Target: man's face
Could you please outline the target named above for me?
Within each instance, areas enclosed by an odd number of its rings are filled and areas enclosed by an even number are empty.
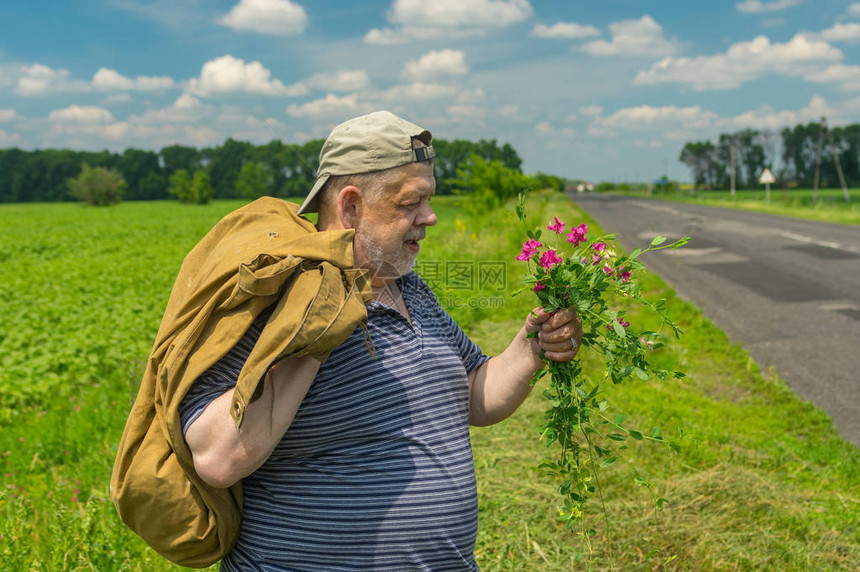
[[[426,227],[436,225],[437,218],[430,205],[430,200],[435,192],[435,180],[431,163],[413,163],[402,168],[403,176],[397,189],[384,191],[376,199],[365,203],[363,214],[355,230],[355,265],[371,270],[373,286],[381,286],[411,271],[420,249],[419,241],[425,237]]]

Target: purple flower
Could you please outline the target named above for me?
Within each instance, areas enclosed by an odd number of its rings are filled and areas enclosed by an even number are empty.
[[[612,275],[614,271],[610,266],[604,264],[603,271],[607,276],[611,276]]]
[[[597,252],[601,252],[605,251],[606,245],[605,243],[599,242],[595,242],[592,246],[593,249]]]
[[[565,224],[562,220],[561,222],[557,217],[554,217],[553,223],[547,226],[547,229],[557,234],[561,234],[563,232]]]
[[[516,256],[516,260],[521,261],[528,261],[534,254],[543,244],[533,239],[529,239],[528,243],[524,243],[522,251],[520,255]]]
[[[620,266],[618,270],[620,278],[621,278],[623,282],[627,282],[630,279],[631,275],[631,271],[629,270],[622,272],[624,270],[624,266]]]
[[[554,250],[550,249],[543,253],[540,259],[540,263],[542,267],[548,270],[553,266],[557,264],[563,260],[558,256]]]
[[[536,283],[533,289],[535,293],[546,288],[546,286],[545,285],[540,283]]]
[[[576,246],[586,241],[585,237],[587,230],[587,224],[582,224],[577,227],[572,229],[566,236],[568,242]]]

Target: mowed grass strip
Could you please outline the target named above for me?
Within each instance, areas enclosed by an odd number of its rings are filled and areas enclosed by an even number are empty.
[[[815,201],[812,189],[772,189],[769,205],[766,196],[766,192],[763,188],[754,190],[737,190],[734,197],[727,191],[683,191],[679,193],[653,196],[658,199],[701,204],[761,212],[824,222],[860,225],[860,189],[849,189],[850,201],[846,201],[842,189],[819,189]],[[641,193],[624,193],[640,197]]]
[[[800,400],[769,372],[760,372],[747,356],[695,308],[675,298],[658,277],[648,276],[642,284],[653,297],[666,297],[685,334],[681,344],[671,343],[655,357],[681,366],[689,375],[682,381],[649,381],[604,388],[612,417],[623,412],[628,424],[648,434],[659,425],[665,438],[682,442],[681,454],[644,442],[625,442],[622,460],[600,473],[606,511],[595,501],[586,517],[594,553],[590,557],[583,539],[557,521],[558,485],[535,468],[552,453],[538,440],[545,404],[540,384],[521,410],[503,424],[472,430],[480,503],[480,526],[476,555],[483,570],[585,570],[589,561],[595,570],[647,570],[852,570],[860,560],[860,452],[837,436],[827,416]],[[217,202],[204,208],[170,203],[126,203],[110,209],[83,208],[77,205],[0,206],[0,274],[14,277],[0,286],[3,299],[0,339],[4,371],[0,371],[0,568],[8,570],[175,570],[121,524],[108,497],[108,482],[116,446],[175,275],[185,254],[219,218],[241,203]],[[423,243],[420,268],[434,279],[438,298],[489,354],[499,352],[516,332],[534,301],[530,291],[513,298],[525,265],[512,261],[524,239],[510,208],[478,217],[464,217],[461,197],[434,198],[440,222]],[[569,223],[588,222],[591,232],[599,232],[592,222],[559,194],[530,197],[527,207],[537,225],[556,215]],[[584,356],[594,380],[601,381],[600,363],[594,356]],[[503,285],[480,271],[505,268]],[[669,499],[662,511],[655,510],[656,497]]]

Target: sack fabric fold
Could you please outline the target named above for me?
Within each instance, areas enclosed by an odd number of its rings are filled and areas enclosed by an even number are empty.
[[[137,396],[124,430],[111,476],[110,495],[123,521],[161,555],[182,566],[207,567],[227,554],[235,543],[241,523],[242,499],[241,483],[221,489],[206,485],[196,473],[181,427],[178,406],[194,381],[236,345],[258,315],[272,305],[273,310],[237,381],[230,413],[240,431],[247,406],[259,395],[266,372],[274,362],[289,356],[312,356],[322,361],[358,327],[365,325],[371,293],[368,272],[353,268],[353,230],[319,232],[311,222],[297,214],[298,205],[266,196],[223,217],[185,258],[172,291]]]

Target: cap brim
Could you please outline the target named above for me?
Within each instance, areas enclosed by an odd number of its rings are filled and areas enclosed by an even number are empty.
[[[308,213],[318,212],[318,195],[322,188],[331,176],[327,174],[322,174],[317,178],[313,187],[299,209],[298,214],[300,215]]]

